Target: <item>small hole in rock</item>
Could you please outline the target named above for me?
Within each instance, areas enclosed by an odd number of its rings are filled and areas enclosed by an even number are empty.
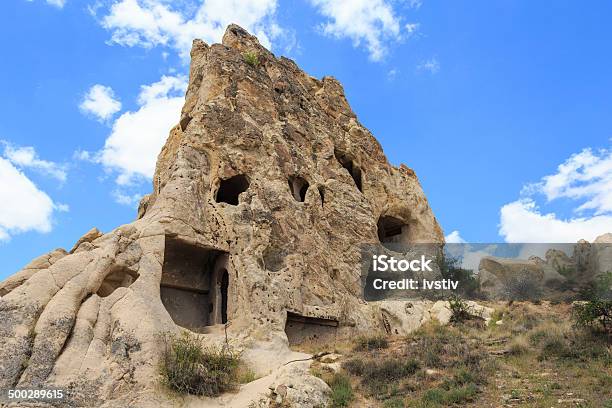
[[[309,187],[309,184],[307,180],[303,178],[298,176],[294,176],[289,178],[288,182],[290,190],[295,200],[301,202],[305,201],[306,194]]]
[[[347,170],[353,179],[355,184],[360,191],[364,191],[362,189],[362,173],[360,168],[345,154],[335,150],[334,153],[336,158],[341,165],[343,167]]]
[[[239,196],[242,192],[246,191],[249,187],[249,182],[248,178],[244,175],[237,175],[227,179],[221,180],[219,188],[216,195],[216,202],[223,202],[232,205],[238,205],[239,201]]]

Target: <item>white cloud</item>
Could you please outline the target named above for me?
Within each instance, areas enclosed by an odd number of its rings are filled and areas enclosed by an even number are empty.
[[[423,71],[428,72],[432,74],[436,74],[440,70],[440,66],[439,61],[435,58],[430,58],[430,59],[423,61],[419,64],[417,66],[417,71]]]
[[[136,111],[125,112],[114,122],[111,133],[106,140],[104,148],[94,156],[96,161],[101,163],[109,169],[118,173],[117,183],[121,185],[129,184],[139,178],[150,179],[153,175],[157,157],[168,136],[170,129],[178,122],[184,99],[183,94],[187,85],[186,78],[182,77],[163,76],[159,81],[150,85],[142,86],[138,101],[140,108]],[[92,156],[87,152],[80,151],[75,153],[78,157],[87,159]]]
[[[117,203],[131,207],[136,207],[139,203],[143,196],[143,195],[138,193],[132,194],[127,193],[121,190],[116,190],[112,192],[114,198]]]
[[[612,215],[601,215],[588,218],[584,217],[580,218],[561,219],[554,213],[542,214],[533,200],[524,198],[505,205],[501,208],[500,229],[499,233],[505,238],[506,242],[576,242],[580,239],[585,239],[592,242],[599,235],[612,231]]]
[[[66,2],[66,0],[46,0],[47,3],[54,6],[61,8],[63,8]]]
[[[66,0],[46,0],[46,3],[53,6],[60,8],[63,8],[66,2]],[[28,2],[32,2],[34,0],[27,0]]]
[[[94,115],[98,120],[103,121],[109,120],[114,114],[120,111],[122,105],[120,101],[115,98],[112,88],[98,84],[91,87],[85,96],[79,107],[82,112]]]
[[[405,26],[406,30],[409,35],[411,35],[415,34],[418,30],[420,26],[418,23],[407,23]]]
[[[549,201],[561,198],[567,198],[586,201],[576,209],[577,213],[592,209],[597,214],[603,214],[612,212],[612,149],[594,152],[590,149],[585,149],[579,153],[572,155],[568,160],[559,166],[556,174],[544,177],[540,183],[528,186],[528,190],[541,191]]]
[[[599,235],[612,231],[612,149],[595,151],[591,149],[586,149],[573,155],[558,167],[555,174],[545,176],[537,183],[528,184],[522,191],[523,197],[502,207],[500,215],[500,233],[507,242],[575,242],[582,238],[592,242]],[[564,219],[552,212],[542,213],[535,199],[539,193],[549,202],[563,198],[572,200],[574,204],[574,216]]]
[[[38,189],[36,185],[8,160],[0,157],[0,194],[0,241],[6,241],[13,235],[29,231],[48,232],[52,229],[52,215],[54,210],[68,210],[64,205],[56,205],[46,193]]]
[[[17,147],[5,141],[0,141],[0,144],[4,145],[4,155],[12,164],[21,168],[31,168],[43,174],[54,178],[62,182],[66,182],[67,176],[65,166],[53,162],[40,159],[33,147]]]
[[[460,235],[459,231],[455,230],[448,234],[445,238],[445,242],[448,243],[466,243],[466,242]]]
[[[396,41],[401,38],[400,19],[395,13],[390,3],[385,0],[309,0],[313,5],[318,8],[319,12],[330,20],[322,25],[325,34],[338,38],[347,38],[353,41],[355,46],[365,45],[372,60],[377,61],[382,59],[386,53],[388,41]]]
[[[257,36],[262,45],[271,49],[271,39],[278,37],[284,32],[275,21],[274,17],[277,6],[277,0],[204,0],[201,5],[189,7],[180,2],[183,7],[172,6],[170,2],[162,0],[121,0],[114,3],[101,19],[102,26],[111,32],[111,42],[130,47],[139,46],[148,48],[159,45],[174,48],[184,58],[188,58],[193,38],[199,38],[209,43],[220,42],[227,25],[235,22]]]

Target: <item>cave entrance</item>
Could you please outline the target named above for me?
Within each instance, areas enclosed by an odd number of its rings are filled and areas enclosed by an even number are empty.
[[[285,327],[285,331],[290,345],[299,345],[305,343],[327,343],[335,340],[337,329],[339,324],[337,320],[322,318],[305,316],[291,312],[287,312],[287,318]]]
[[[388,247],[388,244],[393,244],[389,246],[395,246],[398,244],[408,244],[409,242],[408,236],[409,228],[405,222],[397,218],[390,216],[381,216],[378,221],[377,226],[379,240],[383,246]]]
[[[221,303],[221,323],[223,324],[227,323],[227,310],[228,298],[229,280],[229,276],[228,272],[224,268],[222,275],[220,287]]]
[[[181,240],[166,237],[160,292],[162,302],[171,317],[176,324],[195,332],[202,332],[204,327],[212,325],[226,323],[228,319],[228,301],[230,286],[229,274],[227,268],[229,256],[226,252],[194,245]]]
[[[345,154],[335,150],[334,153],[336,158],[343,168],[347,170],[353,179],[356,186],[362,193],[362,173],[360,168]]]
[[[306,194],[309,187],[309,184],[307,180],[303,178],[298,176],[294,176],[289,178],[288,182],[290,190],[295,200],[301,202],[305,201]]]
[[[239,201],[239,195],[243,192],[247,190],[250,184],[248,178],[244,175],[240,174],[227,179],[220,180],[220,185],[215,198],[217,202],[223,202],[232,205],[238,205]]]

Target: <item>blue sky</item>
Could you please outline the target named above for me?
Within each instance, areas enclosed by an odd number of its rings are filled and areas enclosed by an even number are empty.
[[[157,152],[178,116],[188,68],[186,56],[192,37],[218,42],[226,24],[233,21],[252,31],[277,55],[287,55],[313,76],[333,75],[343,83],[349,101],[360,119],[381,142],[392,164],[405,163],[414,169],[445,232],[452,241],[489,242],[570,242],[612,231],[612,24],[612,2],[541,1],[513,0],[454,2],[403,0],[292,0],[209,0],[172,2],[161,0],[10,0],[0,3],[0,90],[0,280],[37,256],[57,247],[68,248],[93,225],[105,232],[134,219],[138,197],[150,191],[150,176]]]

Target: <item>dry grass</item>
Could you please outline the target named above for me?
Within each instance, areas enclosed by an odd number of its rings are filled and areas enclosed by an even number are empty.
[[[363,347],[364,342],[361,338],[352,347],[344,346],[346,359],[342,363],[344,371],[351,380],[353,396],[350,407],[375,406],[390,408],[410,407],[433,408],[456,406],[478,407],[483,406],[551,407],[559,405],[558,400],[576,398],[585,400],[583,407],[612,407],[612,364],[610,340],[578,329],[571,322],[571,306],[563,304],[552,305],[546,302],[537,305],[515,301],[512,305],[492,304],[496,309],[493,321],[503,320],[503,325],[491,324],[487,327],[477,327],[467,324],[441,325],[435,322],[426,324],[406,338],[385,338],[386,342],[376,340],[376,344],[386,343],[386,347]]]

